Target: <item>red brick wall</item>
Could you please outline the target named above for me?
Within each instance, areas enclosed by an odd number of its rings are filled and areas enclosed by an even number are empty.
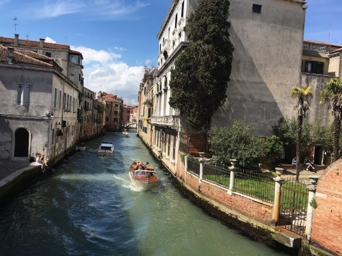
[[[188,186],[192,187],[195,191],[199,191],[205,196],[223,205],[252,219],[254,219],[265,224],[272,224],[272,206],[263,203],[257,200],[253,200],[247,197],[242,196],[234,194],[230,196],[227,192],[227,189],[222,188],[205,181],[199,183],[198,176],[190,173],[186,173],[186,178],[184,175],[184,164],[180,163],[177,169],[177,176],[182,178]]]
[[[312,229],[312,242],[321,246],[339,255],[342,255],[342,158],[329,166],[320,177],[317,185],[316,194],[316,199],[318,207],[314,210]]]

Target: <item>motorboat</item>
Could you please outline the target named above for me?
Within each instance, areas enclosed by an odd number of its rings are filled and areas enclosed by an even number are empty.
[[[131,166],[129,168],[129,175],[132,185],[142,190],[148,190],[154,187],[158,181],[158,178],[155,171],[152,166],[147,163],[145,165],[140,163],[141,162],[133,162]]]
[[[113,156],[114,150],[114,145],[110,142],[102,142],[100,146],[99,147],[98,152],[98,156]]]
[[[81,143],[77,146],[76,146],[75,150],[78,151],[84,151],[86,148],[86,146],[84,142]]]
[[[128,133],[125,129],[122,133],[124,137],[129,137],[129,131]]]

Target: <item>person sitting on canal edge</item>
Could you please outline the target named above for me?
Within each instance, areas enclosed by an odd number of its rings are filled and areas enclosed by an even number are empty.
[[[295,168],[297,166],[297,162],[295,156],[292,160],[292,163],[291,163]]]

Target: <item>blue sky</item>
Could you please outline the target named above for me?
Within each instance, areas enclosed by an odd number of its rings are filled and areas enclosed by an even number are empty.
[[[0,0],[0,36],[14,37],[14,33],[18,33],[20,38],[25,39],[38,40],[43,37],[47,41],[70,45],[74,49],[82,52],[84,59],[84,67],[85,86],[96,92],[100,90],[116,94],[123,98],[126,104],[136,104],[138,87],[143,75],[144,66],[157,66],[158,42],[156,37],[172,0]],[[342,22],[341,14],[342,8],[342,0],[307,0],[309,7],[306,12],[305,39],[328,42],[336,44],[342,44],[342,32],[340,26]]]

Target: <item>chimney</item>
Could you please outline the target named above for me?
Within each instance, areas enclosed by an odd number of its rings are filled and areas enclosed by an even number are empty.
[[[14,48],[12,47],[8,47],[8,62],[9,64],[13,64],[14,60]]]
[[[44,43],[45,39],[44,38],[40,38],[40,48],[43,48],[44,47]]]
[[[14,43],[15,46],[19,46],[18,45],[19,34],[15,34]]]

